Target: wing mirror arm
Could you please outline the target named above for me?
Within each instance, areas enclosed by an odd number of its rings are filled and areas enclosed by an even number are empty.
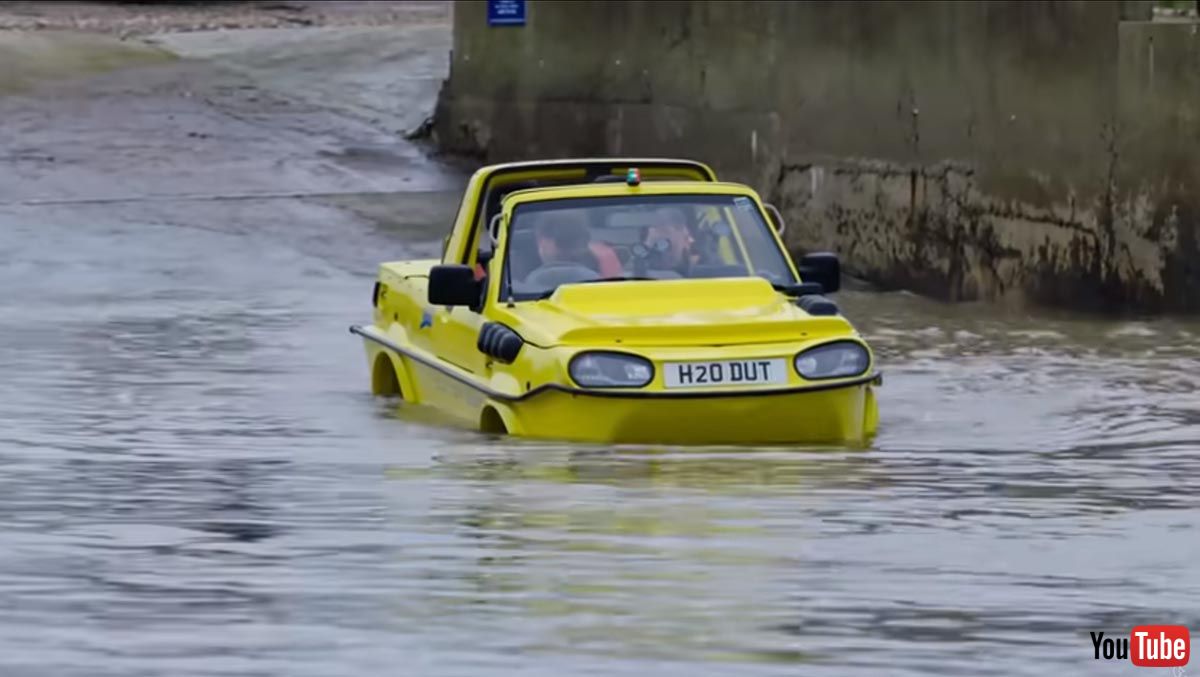
[[[495,248],[493,243],[489,240],[481,244],[477,256],[477,262],[486,270],[489,264],[495,255]]]
[[[496,214],[489,223],[489,226],[481,239],[477,255],[477,261],[482,268],[486,271],[489,263],[494,258],[498,244],[499,231],[502,221],[502,214]]]
[[[775,228],[778,234],[782,237],[786,231],[786,224],[780,212],[774,205],[767,203],[764,205],[771,219],[774,223]]]

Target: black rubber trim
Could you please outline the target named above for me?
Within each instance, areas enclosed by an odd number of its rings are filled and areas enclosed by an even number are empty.
[[[557,391],[577,396],[626,399],[700,399],[784,395],[832,390],[853,387],[873,382],[880,386],[882,382],[882,374],[877,372],[859,377],[850,381],[786,388],[741,391],[707,392],[650,392],[615,389],[610,391],[606,390],[574,388],[555,384],[545,384],[519,395],[511,395],[486,388],[434,361],[401,347],[390,341],[367,333],[357,324],[349,328],[350,333],[359,335],[442,373],[451,378],[493,399],[506,402],[518,402],[535,396],[545,391]]]

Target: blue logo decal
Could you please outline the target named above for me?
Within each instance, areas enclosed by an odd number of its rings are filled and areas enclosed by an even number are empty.
[[[489,0],[487,7],[488,26],[521,26],[526,24],[526,0]]]
[[[432,326],[433,320],[432,315],[429,310],[423,311],[421,321],[419,326],[420,330]]]

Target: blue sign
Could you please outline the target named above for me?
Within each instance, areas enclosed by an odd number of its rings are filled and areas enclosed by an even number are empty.
[[[493,26],[502,26],[525,25],[526,19],[526,0],[488,0],[488,25]]]

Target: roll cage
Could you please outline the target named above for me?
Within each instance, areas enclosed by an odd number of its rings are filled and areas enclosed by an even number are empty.
[[[709,183],[718,181],[715,172],[705,164],[691,160],[652,158],[610,158],[606,159],[572,159],[508,163],[490,166],[477,172],[465,194],[458,218],[458,226],[469,230],[455,238],[453,233],[446,241],[442,261],[472,264],[490,255],[487,238],[480,237],[495,216],[500,213],[504,198],[515,190],[620,181],[631,168],[637,168],[644,181],[696,181]]]

